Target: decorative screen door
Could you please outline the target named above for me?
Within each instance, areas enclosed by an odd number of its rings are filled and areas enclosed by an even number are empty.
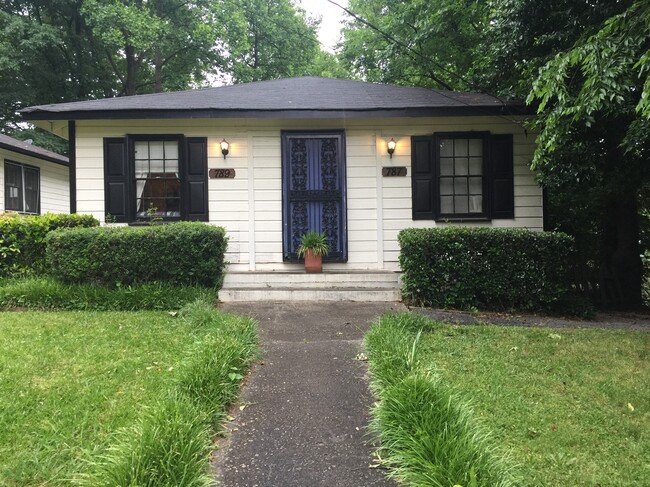
[[[297,251],[303,234],[313,230],[326,235],[329,251],[324,261],[347,262],[346,178],[345,173],[345,131],[309,132],[294,132],[284,131],[282,135],[283,212],[283,255],[285,261],[298,260]]]

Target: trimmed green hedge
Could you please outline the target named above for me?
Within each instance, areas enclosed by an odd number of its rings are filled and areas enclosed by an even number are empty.
[[[48,233],[56,229],[80,227],[95,227],[100,224],[95,218],[89,215],[71,214],[54,214],[50,213],[36,216],[30,216],[8,213],[0,216],[0,275],[4,276],[28,273],[42,274],[46,269],[45,257],[46,249],[45,239]]]
[[[224,228],[193,222],[180,222],[171,224],[142,227],[107,227],[69,230],[62,232],[52,232],[47,238],[47,258],[50,274],[64,283],[85,283],[107,285],[126,285],[149,282],[165,282],[182,285],[197,285],[212,287],[221,284],[225,265],[224,256],[228,244]]]
[[[447,227],[431,229],[407,229],[400,232],[398,238],[401,247],[400,264],[403,272],[402,281],[402,294],[405,300],[415,304],[437,307],[472,308],[499,310],[552,310],[558,301],[564,299],[571,287],[570,278],[571,256],[573,252],[573,239],[566,234],[551,232],[536,232],[520,229]]]

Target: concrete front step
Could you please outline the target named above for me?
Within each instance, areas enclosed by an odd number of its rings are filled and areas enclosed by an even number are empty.
[[[346,288],[341,287],[329,289],[316,288],[308,289],[300,289],[294,288],[268,288],[264,289],[254,288],[222,288],[219,292],[219,300],[223,302],[256,301],[346,301],[369,302],[393,302],[401,300],[398,289]]]
[[[223,287],[219,293],[219,299],[224,302],[251,301],[324,301],[400,301],[398,273],[388,271],[328,271],[317,274],[310,274],[300,271],[252,271],[250,272],[228,272],[225,277]]]
[[[335,272],[331,271],[314,274],[308,274],[304,272],[228,272],[225,277],[223,288],[268,288],[283,287],[287,288],[296,287],[301,289],[312,288],[324,288],[328,289],[341,287],[370,288],[384,288],[389,289],[398,287],[398,278],[396,273],[392,272]]]

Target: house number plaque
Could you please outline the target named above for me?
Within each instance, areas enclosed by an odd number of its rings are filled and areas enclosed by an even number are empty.
[[[235,174],[236,172],[234,168],[226,168],[214,169],[214,168],[209,170],[209,177],[212,179],[222,179],[235,178]]]
[[[382,167],[382,176],[385,177],[405,177],[407,174],[407,168],[405,167]]]

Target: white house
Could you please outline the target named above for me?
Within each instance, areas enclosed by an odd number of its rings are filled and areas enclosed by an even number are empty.
[[[73,211],[92,214],[100,220],[138,224],[155,215],[166,220],[201,220],[226,227],[229,237],[229,273],[300,270],[296,250],[301,235],[311,229],[326,233],[330,249],[324,269],[338,274],[399,270],[397,233],[404,228],[454,224],[543,229],[542,191],[529,168],[535,140],[519,123],[525,116],[524,107],[481,94],[450,92],[312,77],[304,77],[204,89],[31,107],[22,111],[24,118],[45,129],[72,140],[70,158],[74,177]],[[394,153],[388,154],[389,141],[395,141]]]
[[[57,213],[68,213],[70,209],[69,174],[69,163],[67,158],[25,142],[0,134],[0,212],[17,212],[27,214],[39,214],[48,212]]]

